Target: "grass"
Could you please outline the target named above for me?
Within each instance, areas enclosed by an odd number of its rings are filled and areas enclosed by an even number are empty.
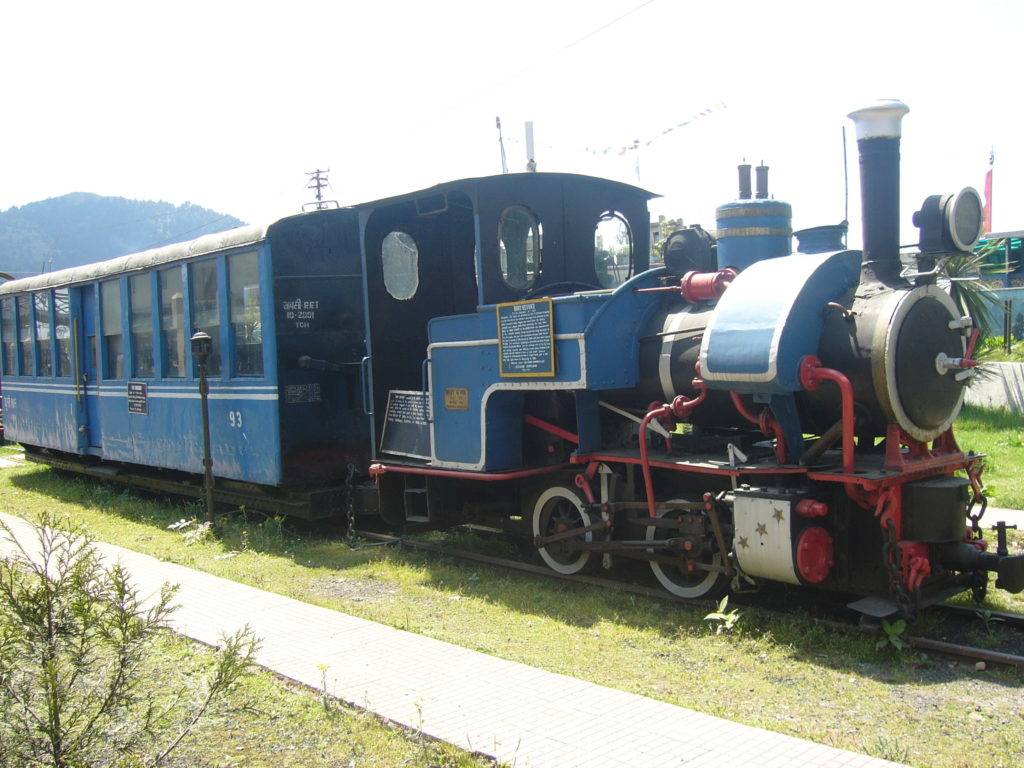
[[[997,506],[1014,509],[1024,509],[1024,418],[1005,410],[983,409],[969,406],[964,408],[954,428],[959,445],[964,449],[987,454],[986,465],[983,477],[990,503]]]
[[[166,765],[175,768],[244,766],[248,768],[332,768],[336,766],[451,768],[491,765],[490,761],[472,756],[455,748],[385,724],[373,715],[323,699],[315,693],[261,670],[243,679],[219,709],[200,722],[196,732],[175,751]],[[203,646],[168,634],[160,638],[146,673],[147,685],[167,696],[197,679],[212,663],[212,652]],[[172,734],[163,734],[157,743],[164,744]]]
[[[1018,340],[1011,341],[1010,353],[1006,352],[1004,348],[1004,338],[1001,336],[986,338],[980,345],[978,356],[984,363],[997,362],[1011,362],[1024,363],[1024,341]]]
[[[0,442],[0,456],[19,454],[23,452],[22,446],[16,443]]]
[[[198,515],[196,506],[147,498],[35,466],[0,471],[0,511],[26,515],[45,507],[82,521],[98,538],[241,582],[502,657],[814,741],[923,765],[962,768],[1019,764],[1024,755],[1020,738],[1022,677],[1004,669],[981,672],[913,655],[875,652],[873,638],[836,633],[799,616],[769,616],[745,608],[735,630],[718,636],[703,618],[708,609],[688,608],[617,592],[565,584],[378,547],[351,550],[342,540],[229,518],[220,537],[197,537],[188,545],[184,533],[166,529],[173,521]]]

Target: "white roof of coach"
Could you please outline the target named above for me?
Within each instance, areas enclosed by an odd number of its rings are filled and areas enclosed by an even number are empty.
[[[249,225],[217,233],[208,234],[192,240],[127,255],[108,260],[6,282],[0,285],[0,295],[39,290],[59,286],[88,282],[113,275],[144,270],[171,262],[200,256],[221,250],[257,243],[266,238],[267,226]]]

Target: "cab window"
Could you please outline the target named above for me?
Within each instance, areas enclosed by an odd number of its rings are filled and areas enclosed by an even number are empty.
[[[633,269],[633,239],[629,225],[623,214],[615,211],[606,211],[596,221],[594,235],[594,260],[597,277],[601,286],[605,288],[614,288],[622,284],[631,276]]]
[[[525,206],[510,206],[502,212],[499,222],[499,255],[502,277],[507,286],[515,290],[524,291],[533,287],[540,270],[542,242],[542,227],[536,216]]]
[[[384,239],[382,245],[382,263],[384,283],[389,295],[398,300],[409,300],[417,293],[419,282],[418,259],[419,253],[416,241],[408,233],[400,231],[392,231]]]

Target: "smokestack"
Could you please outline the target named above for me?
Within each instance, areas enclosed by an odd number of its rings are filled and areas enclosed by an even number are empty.
[[[897,100],[881,100],[875,104],[853,112],[848,115],[855,125],[860,161],[863,244],[863,264],[868,265],[880,279],[896,279],[900,273],[899,246],[900,184],[899,151],[902,118],[909,110],[906,104]]]
[[[751,166],[745,162],[738,166],[739,182],[739,199],[751,199]]]
[[[755,171],[756,177],[756,188],[755,197],[758,199],[768,199],[768,166],[764,165],[762,160],[762,164],[756,167]]]

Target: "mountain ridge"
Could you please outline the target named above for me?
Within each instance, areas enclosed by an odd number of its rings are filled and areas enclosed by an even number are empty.
[[[73,192],[0,211],[0,271],[21,277],[100,261],[241,226],[246,223],[236,217],[187,202],[177,205],[163,201],[135,200],[122,197],[103,196],[87,192]]]

